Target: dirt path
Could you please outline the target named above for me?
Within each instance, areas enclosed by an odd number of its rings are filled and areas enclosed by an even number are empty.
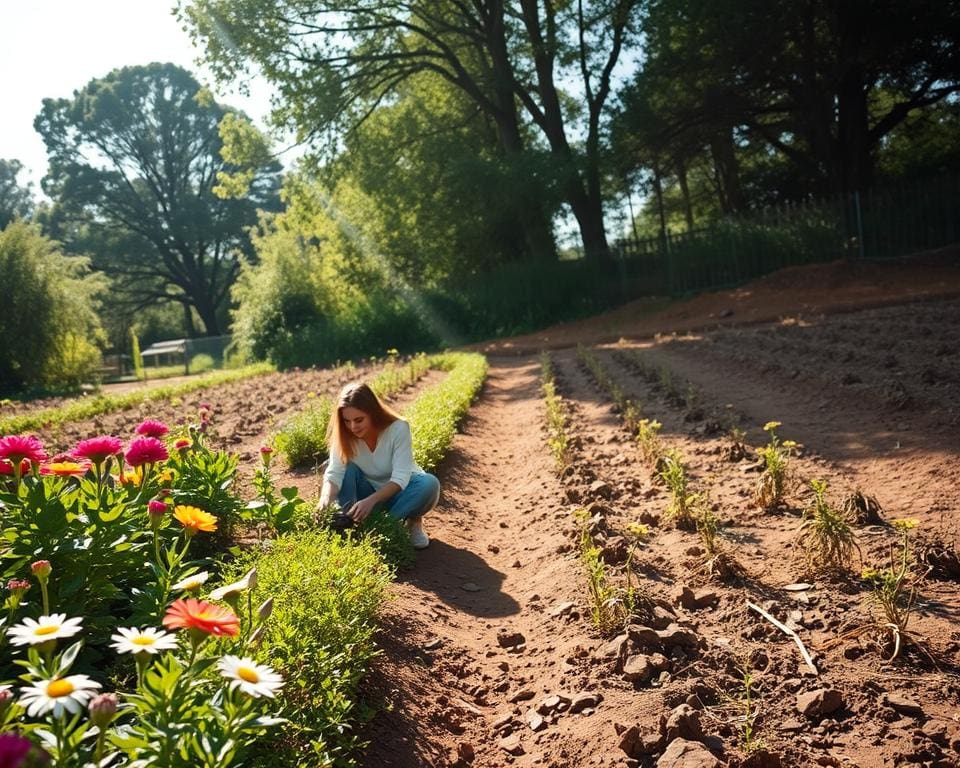
[[[571,517],[550,457],[544,449],[538,363],[492,359],[490,376],[442,468],[443,496],[430,521],[431,547],[420,555],[414,569],[401,574],[385,621],[385,652],[371,684],[372,693],[392,711],[381,713],[373,723],[365,765],[404,768],[466,764],[489,767],[507,765],[625,765],[625,755],[615,753],[612,719],[625,692],[604,688],[604,703],[590,702],[581,713],[559,716],[555,724],[532,732],[526,721],[527,712],[549,696],[597,693],[603,687],[590,661],[599,644],[581,617],[582,584],[569,537]],[[498,732],[510,729],[517,735],[501,743]]]

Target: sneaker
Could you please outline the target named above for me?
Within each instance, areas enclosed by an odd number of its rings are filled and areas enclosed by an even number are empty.
[[[430,543],[430,539],[422,527],[418,526],[410,529],[410,540],[414,549],[421,550],[427,548]]]

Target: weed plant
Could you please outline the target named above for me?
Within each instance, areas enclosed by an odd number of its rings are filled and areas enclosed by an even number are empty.
[[[677,452],[671,451],[662,455],[658,463],[658,469],[659,475],[667,487],[671,495],[671,500],[666,513],[666,518],[672,521],[677,528],[685,530],[695,530],[697,526],[696,520],[697,510],[702,502],[701,494],[689,492],[689,479],[684,466],[682,458]]]
[[[640,405],[630,398],[619,384],[612,377],[602,362],[587,349],[581,345],[577,350],[578,359],[591,376],[598,387],[610,396],[619,412],[626,427],[632,433],[637,429],[642,418],[642,411]]]
[[[882,636],[890,661],[898,656],[905,640],[917,641],[908,632],[908,627],[916,602],[918,587],[921,577],[911,548],[910,531],[917,527],[918,523],[915,519],[901,519],[892,521],[892,526],[899,532],[899,545],[891,547],[889,565],[882,568],[865,568],[861,576],[872,588],[871,600],[877,613],[876,626]]]
[[[642,455],[645,460],[651,463],[655,463],[663,451],[660,439],[660,433],[663,425],[658,421],[650,419],[643,419],[638,423],[637,436],[637,441]]]
[[[785,497],[790,476],[790,458],[797,448],[797,443],[790,440],[781,442],[776,432],[782,423],[770,420],[763,428],[769,435],[768,445],[756,450],[763,463],[763,469],[755,491],[755,501],[760,508],[766,510],[772,509],[782,504]]]
[[[815,495],[813,502],[806,510],[800,528],[800,544],[807,556],[809,564],[834,573],[846,570],[855,552],[860,553],[853,530],[848,519],[844,513],[830,505],[825,497],[827,486],[825,481],[815,479],[810,482]]]

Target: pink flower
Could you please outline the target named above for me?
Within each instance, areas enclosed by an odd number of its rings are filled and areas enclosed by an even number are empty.
[[[11,435],[0,438],[0,459],[5,459],[14,464],[26,459],[33,463],[38,463],[46,459],[47,455],[40,440],[34,436],[25,436]]]
[[[52,573],[52,566],[49,560],[39,560],[32,563],[30,567],[33,574],[39,579],[45,579]]]
[[[74,458],[86,459],[98,465],[109,457],[122,451],[122,440],[112,436],[101,436],[82,440],[78,443],[72,452]]]
[[[185,438],[181,438],[175,441],[174,448],[179,451],[189,448],[192,444],[192,440]]]
[[[161,422],[156,420],[147,419],[140,423],[135,430],[136,434],[147,437],[159,438],[164,436],[169,432],[169,428]]]
[[[134,467],[138,467],[150,463],[154,463],[168,459],[168,453],[166,448],[160,440],[154,437],[139,437],[132,440],[125,454],[125,458],[128,464]]]
[[[161,517],[165,514],[168,508],[168,504],[156,499],[148,501],[148,511],[151,516]]]
[[[269,455],[273,453],[273,448],[269,446],[265,445],[260,448],[259,451],[261,455]]]

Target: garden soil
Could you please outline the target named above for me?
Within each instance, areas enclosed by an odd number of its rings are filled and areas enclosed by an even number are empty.
[[[959,594],[956,520],[960,505],[960,269],[938,259],[926,270],[885,264],[871,275],[839,263],[777,273],[739,291],[706,297],[618,326],[609,316],[544,334],[487,345],[491,374],[439,471],[444,495],[426,524],[433,542],[397,580],[380,635],[383,652],[364,692],[378,712],[366,729],[366,768],[456,766],[687,766],[960,766]],[[662,422],[662,445],[682,453],[693,491],[703,493],[722,526],[723,574],[710,573],[700,537],[669,524],[667,494],[607,392],[598,386],[570,346],[583,343],[645,416]],[[829,573],[811,563],[798,542],[803,510],[813,502],[810,479],[827,481],[827,497],[834,505],[857,489],[876,500],[881,512],[854,528],[858,548],[842,573]],[[890,520],[913,517],[912,549],[924,573],[898,658],[877,623],[860,568],[885,566],[900,540]],[[645,609],[626,629],[601,635],[593,626],[585,572],[580,560],[581,509],[612,585],[624,586],[628,560]],[[785,504],[763,513],[752,500],[759,473],[755,449],[765,443],[768,421],[780,421],[779,437],[799,442]],[[538,349],[552,346],[559,388],[569,411],[570,461],[561,474],[547,447]],[[634,548],[630,525],[647,524],[651,534]],[[805,664],[798,646],[771,618],[794,633],[813,663]],[[740,447],[728,435],[738,429]]]

